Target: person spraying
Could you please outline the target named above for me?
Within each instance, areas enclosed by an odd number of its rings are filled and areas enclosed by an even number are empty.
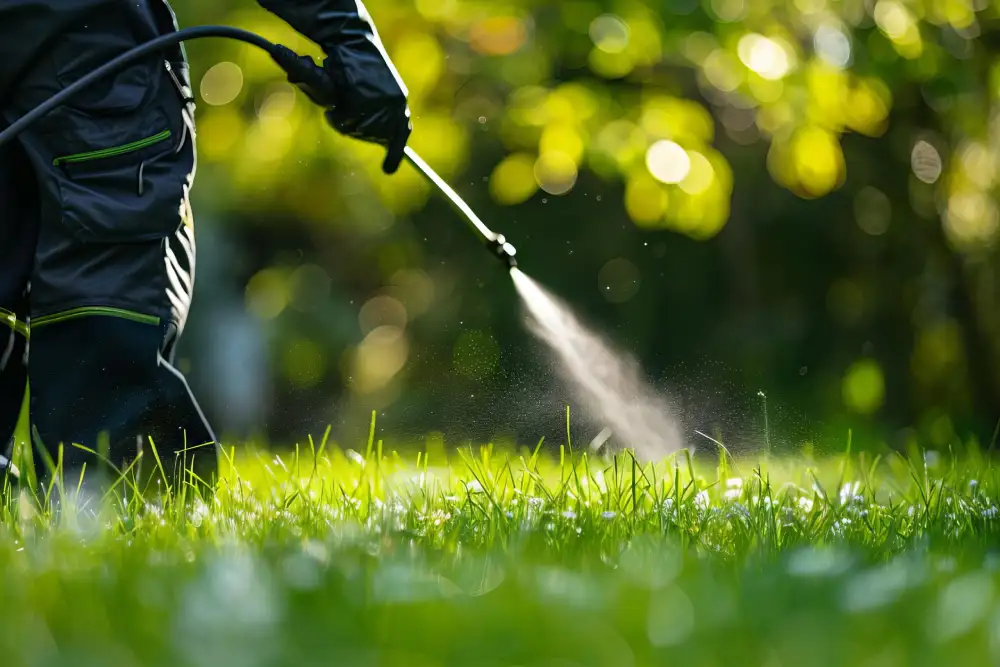
[[[61,463],[65,472],[93,466],[95,452],[108,452],[114,466],[127,466],[152,439],[168,473],[189,466],[206,482],[216,470],[218,440],[173,358],[190,310],[196,274],[196,233],[190,198],[196,171],[195,105],[185,51],[181,46],[141,59],[72,98],[0,148],[0,446],[8,442],[3,462],[8,461],[25,389],[30,386],[30,420],[35,450]],[[149,40],[178,30],[176,16],[165,0],[9,0],[0,4],[0,131],[105,62]],[[403,159],[412,128],[406,90],[361,0],[259,0],[259,4],[323,48],[325,76],[311,83],[310,98],[325,107],[325,119],[337,132],[386,147],[383,171],[394,174]]]

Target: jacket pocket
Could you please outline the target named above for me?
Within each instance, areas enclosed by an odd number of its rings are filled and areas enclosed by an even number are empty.
[[[57,157],[53,160],[62,208],[62,223],[78,240],[86,242],[127,243],[157,240],[176,232],[181,223],[180,211],[186,183],[184,145],[176,143],[174,130],[165,130],[127,144]]]
[[[162,54],[147,56],[129,65],[117,75],[108,76],[52,112],[37,128],[32,149],[40,168],[46,170],[45,188],[52,200],[51,218],[79,243],[136,243],[160,240],[176,232],[181,226],[181,209],[195,164],[193,139],[184,118],[184,103]],[[67,31],[53,47],[49,61],[55,85],[62,90],[101,65],[141,43],[140,33],[126,6],[122,11],[97,13],[83,26]]]

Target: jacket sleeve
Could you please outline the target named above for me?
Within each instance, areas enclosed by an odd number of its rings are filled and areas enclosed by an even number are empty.
[[[382,44],[376,28],[362,0],[257,0],[261,6],[285,21],[293,28],[319,45],[328,57],[327,68],[337,78],[363,95],[368,91],[395,91],[404,102],[408,91]]]
[[[362,0],[258,0],[260,5],[285,21],[296,30],[315,42],[326,50],[341,44],[349,43],[354,44],[370,40],[378,34]]]

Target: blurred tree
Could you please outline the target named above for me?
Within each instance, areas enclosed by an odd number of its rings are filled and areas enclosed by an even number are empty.
[[[412,95],[415,148],[519,245],[526,270],[553,286],[598,322],[616,322],[616,335],[679,395],[700,395],[705,384],[720,388],[690,418],[732,425],[752,420],[757,387],[767,387],[774,401],[840,428],[838,415],[885,429],[916,425],[938,445],[970,430],[988,438],[1000,408],[1000,327],[997,246],[1000,218],[995,198],[1000,117],[997,3],[981,0],[368,0],[369,9]],[[416,430],[449,418],[445,401],[466,416],[470,406],[489,406],[490,425],[523,423],[522,404],[496,397],[530,392],[511,363],[525,355],[510,289],[503,276],[482,272],[479,252],[412,168],[388,178],[379,172],[378,149],[336,136],[263,55],[241,45],[213,42],[190,45],[200,96],[200,147],[204,164],[198,193],[206,208],[255,255],[247,281],[247,307],[264,322],[284,322],[275,360],[286,386],[321,397],[338,396],[364,410],[397,405]],[[249,1],[174,0],[183,24],[226,21],[319,56],[318,51]]]

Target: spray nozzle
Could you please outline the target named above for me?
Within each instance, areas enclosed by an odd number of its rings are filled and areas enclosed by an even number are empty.
[[[516,254],[516,250],[514,246],[506,240],[502,234],[497,234],[495,239],[489,244],[493,251],[502,261],[506,263],[509,268],[515,268],[517,265]]]

